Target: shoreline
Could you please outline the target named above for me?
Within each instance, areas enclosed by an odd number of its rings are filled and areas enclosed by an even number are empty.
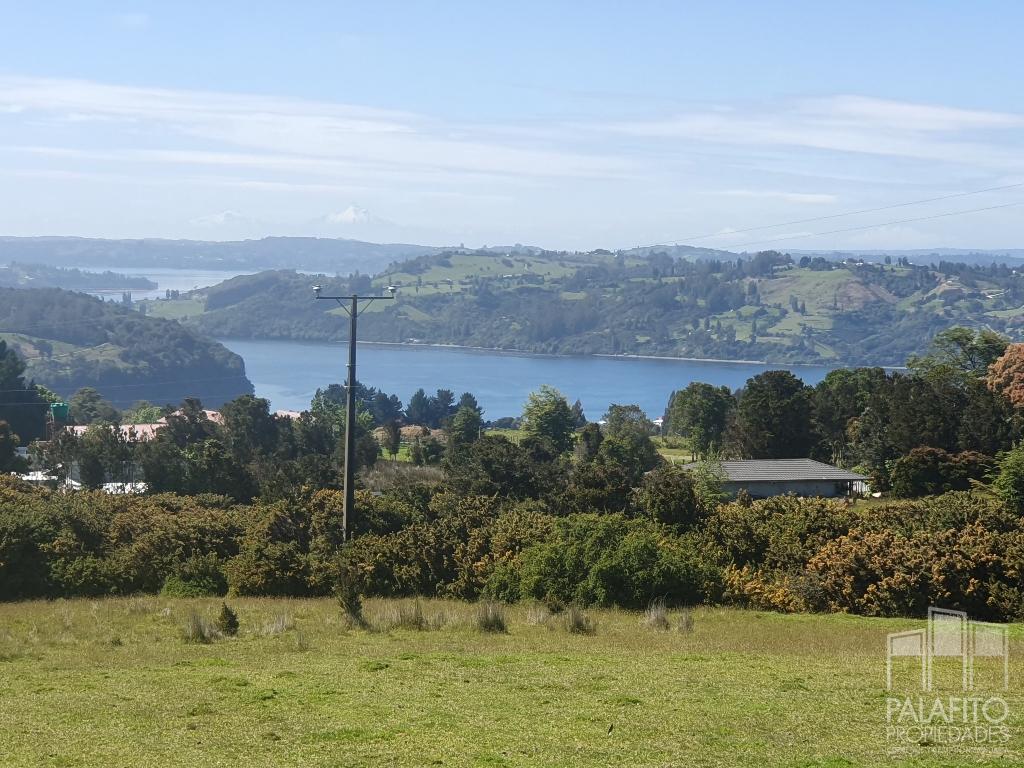
[[[650,355],[630,354],[592,353],[592,356],[597,357],[615,359],[634,359],[691,362],[702,362],[718,364],[755,365],[768,366],[777,364],[762,360],[728,359],[683,357]],[[798,365],[828,367],[830,366],[814,363],[788,363],[779,365]]]
[[[418,349],[430,348],[472,352],[482,352],[522,357],[577,359],[596,358],[615,360],[648,360],[672,362],[792,367],[844,368],[859,367],[879,367],[887,369],[900,369],[900,366],[856,366],[845,364],[787,362],[773,362],[761,360],[685,357],[634,354],[590,353],[550,353],[448,343],[420,342],[399,342],[359,340],[356,345],[364,345]],[[239,341],[244,342],[281,342],[307,344],[339,345],[347,344],[347,341],[336,341],[322,340],[214,337],[214,341],[223,342]]]

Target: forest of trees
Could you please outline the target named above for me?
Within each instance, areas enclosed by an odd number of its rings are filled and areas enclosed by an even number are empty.
[[[41,288],[45,287],[81,291],[102,291],[119,290],[123,291],[156,289],[157,284],[143,276],[121,274],[109,271],[99,272],[85,271],[74,268],[65,268],[16,262],[12,262],[0,269],[0,287],[24,287]]]
[[[0,289],[0,336],[28,351],[28,376],[64,397],[85,386],[95,387],[123,407],[141,398],[159,402],[175,402],[187,395],[196,395],[215,405],[254,389],[245,375],[243,360],[217,342],[202,337],[174,321],[148,317],[129,308],[80,293],[55,289]]]
[[[657,252],[640,259],[601,253],[503,257],[491,253],[430,255],[392,266],[377,282],[399,279],[398,302],[364,316],[360,333],[365,340],[396,342],[421,341],[557,354],[633,354],[859,365],[901,365],[911,354],[921,354],[934,334],[957,325],[984,325],[1015,337],[1024,321],[1015,311],[1024,303],[1024,277],[1005,265],[979,266],[943,261],[934,264],[839,262],[767,251],[733,260],[709,259],[688,262]],[[279,271],[239,277],[201,292],[206,311],[186,321],[211,336],[280,339],[339,339],[344,331],[334,317],[309,301],[309,277],[291,272]],[[369,290],[371,281],[363,274],[349,279],[324,278],[325,290]]]

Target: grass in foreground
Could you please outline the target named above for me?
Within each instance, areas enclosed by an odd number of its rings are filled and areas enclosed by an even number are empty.
[[[241,621],[237,637],[216,637],[221,601],[145,598],[0,604],[0,764],[7,766],[214,766],[427,765],[734,766],[1021,765],[1024,703],[1016,693],[1022,672],[1019,625],[1011,642],[1010,743],[1000,746],[887,745],[885,731],[884,649],[886,633],[921,626],[921,622],[832,616],[789,616],[719,609],[649,613],[586,611],[593,632],[570,631],[581,619],[527,605],[501,609],[507,632],[481,632],[479,606],[439,601],[365,601],[364,615],[371,629],[354,629],[333,600],[227,600]],[[200,620],[214,635],[184,639]]]

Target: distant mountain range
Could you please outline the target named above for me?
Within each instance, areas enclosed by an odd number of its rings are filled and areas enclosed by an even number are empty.
[[[554,255],[562,252],[533,245],[522,244],[489,246],[480,249],[444,248],[407,243],[378,243],[352,239],[325,237],[268,237],[260,239],[225,241],[148,239],[102,239],[71,237],[0,237],[0,266],[16,262],[68,267],[216,269],[246,271],[288,269],[346,275],[356,271],[365,274],[378,274],[394,263],[443,251],[527,255]],[[916,263],[925,264],[946,260],[976,265],[999,263],[1014,266],[1024,265],[1024,249],[971,249],[935,248],[910,250],[820,250],[782,249],[798,258],[803,255],[823,257],[835,261],[855,258],[875,262],[884,261],[885,256],[905,257]],[[732,260],[749,255],[718,249],[676,244],[638,247],[613,251],[598,249],[592,253],[644,258],[661,252],[675,259],[698,260]],[[337,216],[359,222],[368,214],[360,209],[348,209]]]
[[[412,244],[377,244],[357,240],[304,237],[270,237],[257,240],[221,241],[170,240],[162,239],[115,240],[69,237],[0,237],[0,265],[14,262],[73,267],[108,267],[112,268],[145,267],[192,269],[216,269],[245,271],[280,268],[346,274],[356,271],[373,274],[383,271],[390,263],[437,252],[437,248]]]

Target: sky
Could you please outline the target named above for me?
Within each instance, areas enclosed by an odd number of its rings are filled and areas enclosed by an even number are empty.
[[[236,239],[276,235],[301,235],[473,246],[521,243],[567,249],[616,248],[676,242],[725,249],[1023,248],[1024,244],[1024,45],[1024,2],[819,2],[609,2],[385,2],[20,2],[0,0],[0,235]]]

